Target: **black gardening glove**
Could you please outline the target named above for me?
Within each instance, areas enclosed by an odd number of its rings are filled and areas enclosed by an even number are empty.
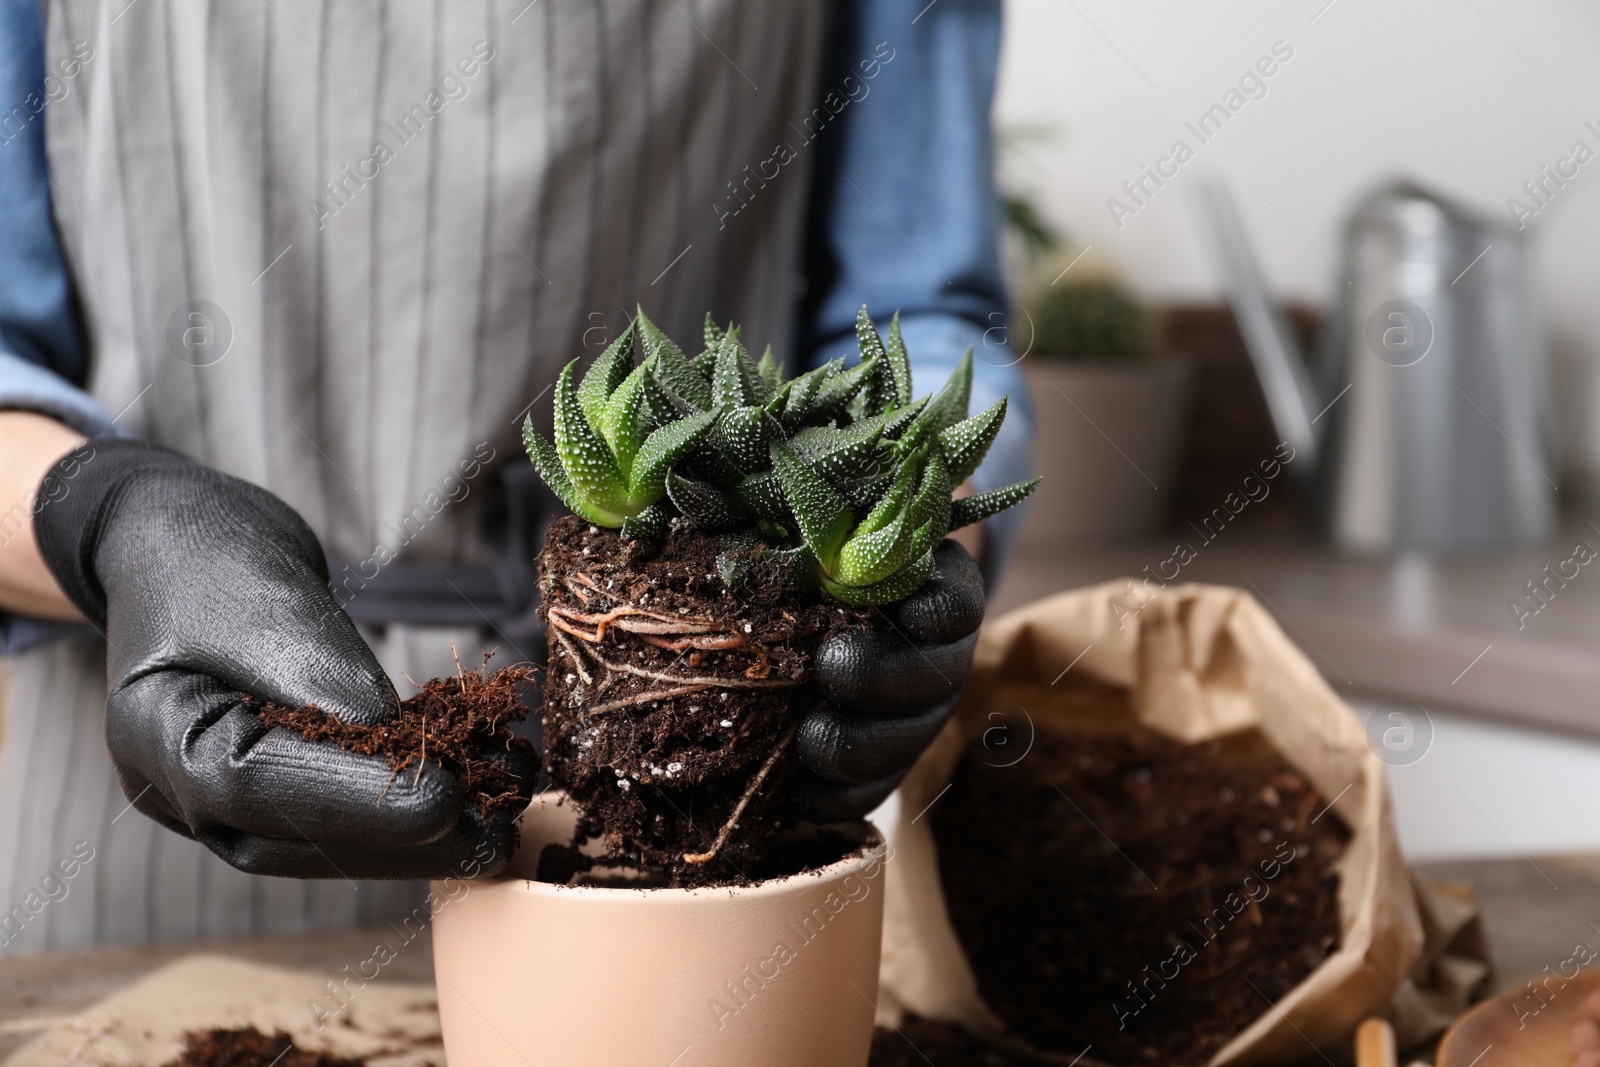
[[[818,651],[815,664],[816,685],[826,701],[803,720],[796,737],[797,751],[810,774],[796,785],[797,814],[816,821],[845,820],[865,815],[890,794],[954,711],[969,676],[977,632],[984,615],[984,582],[975,563],[962,545],[947,539],[936,549],[933,575],[913,596],[882,610],[893,629],[848,632],[828,639]]]
[[[423,878],[497,872],[509,857],[510,814],[487,823],[467,809],[454,777],[432,762],[395,776],[381,757],[343,754],[333,742],[308,742],[286,728],[267,729],[240,693],[292,707],[312,703],[348,722],[378,723],[395,711],[395,689],[329,588],[325,556],[313,532],[289,506],[260,487],[216,472],[180,454],[129,441],[95,441],[59,461],[42,484],[34,524],[42,554],[68,597],[104,633],[108,646],[107,741],[123,790],[139,810],[177,833],[195,838],[233,866],[252,873],[309,878]],[[523,756],[507,752],[514,773],[530,788],[535,770]]]

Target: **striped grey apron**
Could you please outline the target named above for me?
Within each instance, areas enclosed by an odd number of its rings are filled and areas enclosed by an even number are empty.
[[[759,5],[732,0],[399,0],[274,0],[266,5],[175,0],[47,0],[49,61],[93,48],[68,97],[50,105],[47,124],[56,216],[93,337],[92,394],[132,432],[270,489],[300,511],[339,561],[333,581],[398,685],[450,671],[453,639],[466,659],[506,641],[482,601],[507,585],[484,531],[507,506],[496,469],[519,456],[517,425],[527,405],[548,421],[550,383],[565,360],[600,348],[638,303],[672,334],[693,342],[705,311],[746,323],[745,338],[787,347],[796,297],[808,151],[768,182],[747,179],[780,142],[803,145],[826,28],[824,0]],[[413,885],[306,882],[246,876],[127,808],[103,745],[104,653],[98,640],[77,638],[20,655],[11,667],[0,766],[0,910],[0,942],[7,953],[124,942],[301,931],[385,920],[416,905]],[[395,623],[393,573],[462,595],[430,625]]]

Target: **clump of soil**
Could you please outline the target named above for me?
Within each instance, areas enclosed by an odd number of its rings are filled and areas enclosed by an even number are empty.
[[[489,654],[480,670],[466,671],[427,682],[416,695],[400,703],[397,714],[381,724],[348,723],[312,705],[292,709],[268,701],[259,705],[259,714],[268,725],[292,728],[309,741],[332,740],[347,752],[383,756],[396,775],[423,762],[434,762],[454,775],[470,805],[485,817],[500,809],[525,805],[531,783],[523,782],[490,753],[516,748],[533,757],[530,742],[513,734],[511,725],[526,718],[529,713],[519,694],[522,685],[533,678],[533,666],[524,664],[488,671]]]
[[[970,1067],[1023,1067],[1024,1062],[994,1048],[959,1026],[907,1015],[895,1030],[875,1029],[868,1067]]]
[[[300,1049],[288,1034],[278,1031],[270,1036],[252,1028],[198,1031],[187,1033],[184,1038],[185,1046],[179,1057],[166,1067],[366,1067],[363,1061]]]
[[[734,588],[724,583],[716,564],[721,542],[676,521],[661,546],[652,546],[567,516],[551,522],[539,564],[541,607],[548,625],[549,663],[542,713],[547,766],[552,780],[568,793],[581,815],[576,845],[599,840],[607,863],[639,869],[657,884],[680,886],[749,883],[766,851],[794,825],[783,804],[784,788],[802,768],[790,749],[794,730],[816,698],[809,681],[812,653],[828,636],[845,629],[872,626],[873,612],[840,605],[817,591],[793,589],[754,547],[747,576]],[[545,870],[557,881],[583,863],[574,854],[547,850]]]
[[[1074,1055],[1092,1044],[1095,1059],[1116,1064],[1201,1064],[1313,971],[1338,945],[1337,865],[1349,836],[1317,791],[1291,767],[1246,738],[1189,746],[1150,734],[1131,736],[1094,730],[1040,731],[1029,755],[1013,765],[997,766],[981,746],[969,750],[933,818],[942,880],[951,918],[987,1003],[1010,1029],[1040,1049]]]

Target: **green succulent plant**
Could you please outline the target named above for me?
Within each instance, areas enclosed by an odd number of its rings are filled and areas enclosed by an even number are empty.
[[[729,542],[722,559],[724,578],[735,581],[749,554],[730,550],[761,543],[797,584],[817,582],[834,598],[853,605],[883,604],[904,598],[926,581],[933,567],[933,551],[948,532],[998,513],[1026,498],[1039,479],[952,500],[952,490],[975,471],[1001,428],[1006,399],[968,418],[972,371],[970,350],[945,386],[933,397],[913,400],[910,362],[896,315],[885,341],[863,307],[856,322],[861,361],[850,369],[840,359],[790,379],[768,349],[758,361],[748,356],[735,326],[719,329],[707,316],[703,351],[691,359],[641,313],[575,383],[577,359],[565,366],[556,384],[553,443],[524,421],[524,445],[544,480],[574,513],[633,538],[659,538],[675,515]]]
[[[1091,275],[1044,288],[1032,301],[1033,351],[1046,358],[1128,361],[1147,356],[1157,347],[1157,328],[1150,312],[1125,287],[1113,279]]]

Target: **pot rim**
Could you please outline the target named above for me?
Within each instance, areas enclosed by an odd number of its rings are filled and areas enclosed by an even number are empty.
[[[893,851],[883,830],[872,819],[864,819],[866,832],[859,848],[844,857],[824,867],[760,881],[753,884],[700,887],[648,887],[559,885],[516,874],[503,874],[476,884],[475,888],[494,888],[535,897],[583,898],[594,901],[631,902],[647,900],[669,903],[716,897],[734,897],[747,900],[778,897],[810,891],[820,884],[838,882],[851,875],[888,862]],[[566,796],[553,790],[531,801],[528,811],[559,806]]]

